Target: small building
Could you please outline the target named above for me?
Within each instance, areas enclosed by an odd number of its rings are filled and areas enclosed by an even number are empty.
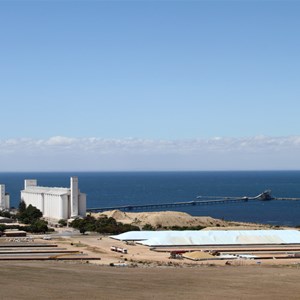
[[[37,186],[37,179],[26,179],[24,185],[24,190],[21,191],[21,200],[24,201],[27,206],[31,204],[37,208],[43,213],[43,217],[56,220],[63,219],[67,219],[79,217],[84,217],[86,214],[86,194],[80,192],[78,185],[78,177],[70,177],[70,188],[56,187],[49,187]]]
[[[10,198],[9,194],[5,192],[5,186],[4,184],[0,184],[0,210],[9,210],[10,206]]]
[[[10,218],[2,217],[0,215],[0,223],[2,224],[6,223],[4,224],[9,223],[13,223],[16,221]]]
[[[25,231],[17,230],[5,230],[4,234],[5,234],[6,237],[26,237],[27,233]]]

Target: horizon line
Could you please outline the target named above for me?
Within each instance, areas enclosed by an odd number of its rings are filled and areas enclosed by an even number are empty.
[[[240,172],[299,172],[300,170],[300,169],[234,169],[232,170],[228,169],[224,170],[220,169],[221,170],[215,169],[217,170],[64,170],[66,171],[59,170],[55,170],[41,171],[37,170],[15,171],[0,171],[0,174],[7,173],[149,173],[153,172],[158,173],[164,173],[187,172]]]

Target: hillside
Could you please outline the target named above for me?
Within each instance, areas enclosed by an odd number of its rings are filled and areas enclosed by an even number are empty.
[[[213,218],[208,216],[204,216],[196,217],[183,212],[168,211],[152,212],[139,212],[135,213],[131,212],[124,212],[117,210],[113,210],[95,214],[91,214],[95,217],[98,217],[102,215],[116,219],[118,222],[136,225],[142,228],[144,225],[149,224],[156,228],[178,226],[182,227],[187,226],[189,227],[194,226],[200,226],[212,228],[222,228],[226,227],[229,229],[232,227],[242,229],[241,227],[245,227],[248,229],[254,228],[269,227],[269,226],[247,223],[231,222]]]

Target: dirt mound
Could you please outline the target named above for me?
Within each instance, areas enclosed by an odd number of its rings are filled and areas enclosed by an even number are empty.
[[[111,217],[117,220],[122,220],[127,218],[126,213],[119,210],[114,210],[110,211],[107,211],[109,212],[103,214],[107,215],[107,217]]]
[[[182,212],[167,211],[155,212],[128,213],[117,210],[114,210],[96,214],[92,214],[96,217],[98,217],[102,215],[106,215],[108,217],[112,217],[119,222],[133,224],[142,227],[147,224],[157,228],[162,227],[168,227],[179,226],[181,227],[186,226],[190,227],[192,226],[215,227],[222,227],[227,226],[227,222],[209,217],[205,216],[201,217],[194,217],[186,213]]]

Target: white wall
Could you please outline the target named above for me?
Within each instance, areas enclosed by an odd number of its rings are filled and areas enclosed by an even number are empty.
[[[26,206],[30,205],[34,206],[39,209],[43,214],[44,212],[44,194],[40,193],[35,193],[21,192],[21,200],[25,202]]]
[[[71,177],[70,180],[71,199],[71,217],[74,217],[78,216],[79,212],[79,195],[78,182],[78,178],[76,177]]]
[[[83,217],[87,216],[86,215],[86,194],[80,193],[79,196],[79,215]]]
[[[36,180],[25,180],[25,190],[21,192],[21,198],[27,206],[30,204],[36,207],[42,212],[44,217],[48,218],[57,219],[68,219],[72,217],[77,217],[78,215],[84,217],[86,216],[86,194],[81,194],[78,189],[78,177],[71,177],[71,185],[70,189],[66,189],[66,193],[62,195],[55,193],[51,194],[51,188],[49,188],[49,192],[39,192],[37,188],[36,192],[26,192],[26,186],[36,186],[37,182]]]
[[[5,186],[6,185],[2,184],[0,186],[0,209],[9,209],[10,207],[10,197],[9,195],[5,193]]]
[[[30,186],[37,186],[37,180],[35,179],[25,179],[24,184],[24,189],[25,189]]]
[[[49,218],[61,219],[63,215],[62,206],[62,198],[60,195],[50,194],[44,194],[44,211],[43,216]]]
[[[9,195],[5,195],[5,209],[10,209],[10,196]]]
[[[0,187],[0,209],[5,209],[5,185],[1,184]]]
[[[68,196],[66,193],[65,195],[34,193],[25,193],[21,192],[21,199],[25,202],[28,207],[29,203],[39,209],[43,213],[43,217],[47,218],[56,219],[67,219],[71,216],[68,215],[69,211],[68,206]]]

